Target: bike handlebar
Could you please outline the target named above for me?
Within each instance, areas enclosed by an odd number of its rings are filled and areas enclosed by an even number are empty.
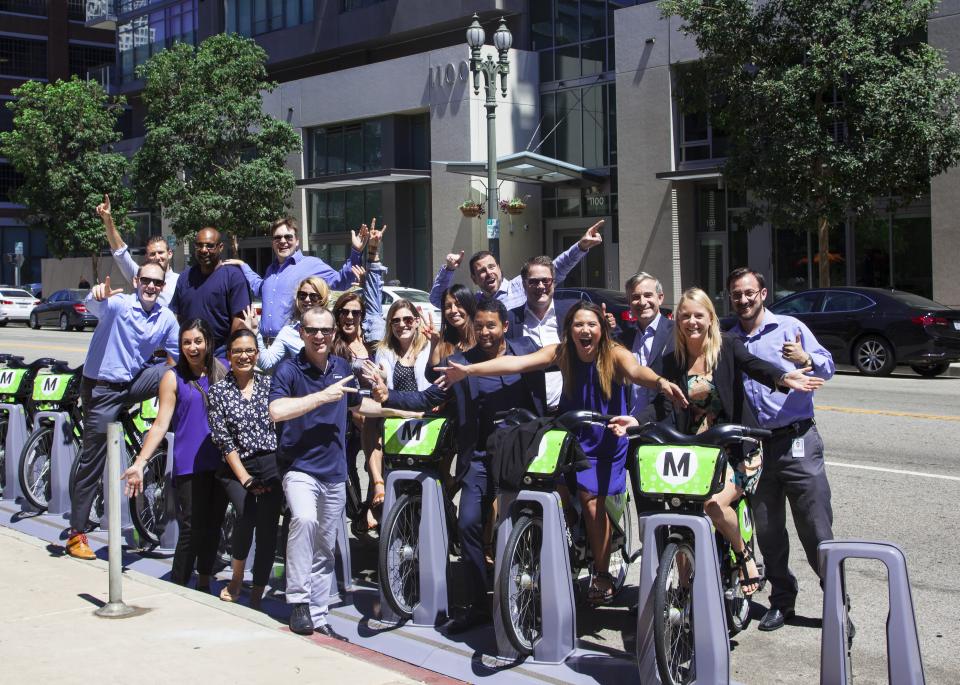
[[[4,353],[0,355],[0,363],[18,365],[23,365],[24,357],[11,354]]]
[[[643,441],[649,444],[705,445],[723,447],[741,443],[747,440],[759,440],[768,438],[773,434],[769,430],[734,424],[723,424],[717,425],[697,435],[689,435],[681,433],[673,427],[659,423],[649,422],[639,426],[628,428],[627,433],[629,438]]]
[[[568,431],[572,431],[585,424],[597,424],[606,426],[613,417],[588,410],[571,410],[553,418],[554,422]],[[523,408],[516,408],[507,410],[502,410],[495,413],[494,422],[504,422],[510,425],[517,425],[540,418],[530,410]]]

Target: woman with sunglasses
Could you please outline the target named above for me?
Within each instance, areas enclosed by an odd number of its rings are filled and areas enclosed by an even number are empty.
[[[196,590],[209,592],[221,525],[227,502],[225,491],[214,475],[221,461],[219,453],[211,439],[206,407],[209,388],[224,378],[226,372],[223,365],[213,357],[212,332],[208,324],[199,318],[184,324],[179,333],[179,357],[177,365],[165,372],[161,380],[158,393],[159,405],[157,416],[145,437],[140,452],[122,477],[126,482],[126,496],[133,497],[143,492],[143,469],[163,441],[172,424],[175,438],[173,448],[173,483],[179,533],[171,568],[171,580],[180,585],[187,585],[196,566],[198,574]]]
[[[223,601],[234,602],[240,597],[246,559],[256,531],[256,546],[250,602],[251,608],[258,609],[275,557],[278,524],[283,498],[276,457],[277,435],[267,407],[272,376],[255,372],[258,354],[255,336],[249,329],[239,329],[230,336],[227,347],[231,369],[223,380],[211,387],[209,395],[208,416],[213,442],[220,449],[224,462],[217,473],[236,511],[237,519],[231,542],[232,559],[232,578],[219,595]]]
[[[295,357],[304,346],[299,332],[300,328],[299,319],[303,311],[314,306],[326,307],[329,297],[329,287],[325,281],[317,276],[309,276],[299,282],[294,293],[294,306],[291,310],[293,319],[282,328],[269,347],[265,346],[259,331],[259,318],[253,310],[252,305],[245,313],[245,322],[248,328],[255,333],[259,350],[259,358],[256,366],[264,371],[270,371],[286,357]]]

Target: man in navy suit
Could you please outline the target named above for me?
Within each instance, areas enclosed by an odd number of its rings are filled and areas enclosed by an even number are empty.
[[[553,261],[548,256],[538,256],[527,260],[521,270],[521,277],[526,296],[526,303],[511,310],[508,317],[509,326],[505,334],[507,339],[514,340],[527,337],[539,347],[560,342],[560,335],[567,312],[576,300],[570,299],[555,301],[554,297],[555,287],[555,273]],[[550,411],[557,409],[562,391],[562,375],[556,367],[545,372],[547,406]]]
[[[623,327],[619,342],[632,351],[640,364],[647,366],[659,374],[663,373],[663,357],[673,353],[675,348],[674,335],[674,322],[661,314],[660,308],[664,299],[662,286],[657,278],[646,272],[639,272],[625,282],[625,294],[637,322],[635,327]],[[661,420],[663,416],[657,416],[653,401],[656,396],[656,392],[634,384],[631,405],[631,414],[637,417],[641,424],[647,421]]]
[[[445,389],[433,384],[424,391],[389,391],[380,378],[374,379],[373,398],[385,407],[423,411],[452,400],[452,418],[456,421],[457,455],[455,478],[461,485],[458,526],[462,551],[467,562],[468,580],[465,586],[474,592],[468,613],[450,624],[446,632],[455,634],[490,621],[486,565],[483,548],[484,513],[489,511],[494,494],[486,447],[487,438],[494,432],[494,417],[499,410],[522,407],[542,416],[546,407],[544,377],[543,371],[494,377],[472,377]],[[507,310],[499,300],[480,299],[473,322],[478,344],[466,352],[453,354],[440,365],[444,366],[450,361],[466,364],[477,363],[507,354],[522,355],[536,351],[539,347],[529,338],[507,340],[505,335],[510,329]]]

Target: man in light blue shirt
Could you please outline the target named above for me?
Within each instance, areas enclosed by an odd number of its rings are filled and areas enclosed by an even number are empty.
[[[262,298],[262,310],[260,328],[265,344],[269,345],[272,340],[290,320],[295,289],[301,280],[312,275],[320,277],[334,290],[348,290],[356,280],[351,268],[362,264],[363,238],[356,232],[351,232],[352,238],[351,256],[337,272],[319,257],[305,256],[299,248],[299,225],[293,217],[284,217],[274,222],[270,230],[273,250],[275,257],[262,278],[240,259],[225,260],[224,264],[240,266],[251,290]]]
[[[473,255],[469,261],[471,278],[478,288],[477,298],[493,298],[503,303],[508,311],[525,304],[527,298],[521,274],[505,283],[498,262],[489,251],[480,251]],[[563,282],[569,273],[592,248],[602,244],[602,237],[598,231],[605,221],[600,220],[588,229],[580,241],[554,259],[554,284],[558,285]],[[442,311],[442,294],[453,282],[455,273],[465,253],[461,250],[459,254],[448,254],[444,265],[438,272],[430,292],[430,303]]]
[[[757,626],[762,631],[777,630],[793,615],[798,586],[797,580],[789,568],[789,542],[786,526],[786,500],[789,499],[797,532],[811,567],[818,573],[817,547],[821,541],[833,539],[831,493],[824,466],[822,440],[815,425],[813,393],[775,392],[744,376],[746,395],[761,427],[773,430],[773,436],[764,442],[763,472],[752,501],[759,545],[765,562],[765,575],[771,585],[770,608]],[[727,288],[739,322],[729,332],[739,337],[751,353],[788,371],[804,368],[826,381],[833,376],[835,368],[832,356],[818,341],[806,325],[792,317],[774,314],[763,307],[767,294],[762,273],[739,267],[728,276]]]
[[[167,366],[162,364],[151,364],[155,351],[164,350],[173,360],[178,357],[179,327],[175,315],[157,301],[165,286],[163,269],[157,264],[150,263],[141,266],[134,280],[136,294],[122,294],[122,289],[112,289],[109,277],[92,289],[85,301],[87,308],[100,318],[87,354],[80,391],[84,417],[83,440],[71,498],[70,529],[66,546],[67,554],[82,559],[96,558],[84,536],[98,483],[102,479],[106,457],[106,425],[116,420],[124,409],[156,394],[160,379]]]

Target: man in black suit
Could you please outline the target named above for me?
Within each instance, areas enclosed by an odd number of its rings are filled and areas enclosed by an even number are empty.
[[[553,261],[548,256],[538,256],[527,259],[521,270],[521,277],[526,296],[526,303],[511,310],[508,316],[509,325],[505,335],[508,340],[527,338],[533,341],[539,347],[560,342],[560,335],[567,312],[576,299],[554,300],[555,284],[555,273]],[[556,410],[562,391],[562,376],[559,369],[553,368],[545,372],[547,405],[549,410]]]
[[[483,546],[484,513],[489,512],[493,493],[489,458],[486,453],[486,440],[494,431],[494,416],[500,409],[523,408],[542,416],[546,408],[544,372],[537,372],[491,377],[470,377],[465,381],[443,389],[434,384],[423,391],[388,391],[381,378],[374,379],[373,398],[385,407],[423,411],[452,400],[452,418],[456,421],[457,455],[455,478],[461,485],[458,525],[459,536],[469,575],[466,586],[474,592],[468,613],[450,624],[447,633],[455,634],[490,621],[487,574]],[[507,341],[505,334],[510,330],[507,310],[499,300],[480,299],[473,322],[478,344],[466,352],[453,354],[440,365],[445,366],[449,360],[462,364],[477,363],[505,355],[524,355],[538,350],[536,343],[525,337]]]
[[[664,299],[662,286],[657,278],[646,272],[639,272],[625,282],[625,294],[632,312],[637,320],[636,327],[623,327],[619,342],[632,351],[641,365],[647,366],[659,374],[663,374],[663,357],[674,353],[674,321],[661,314],[660,308]],[[656,392],[634,384],[631,405],[631,414],[639,419],[641,424],[647,421],[660,420],[665,417],[657,415],[653,401],[656,397]]]

